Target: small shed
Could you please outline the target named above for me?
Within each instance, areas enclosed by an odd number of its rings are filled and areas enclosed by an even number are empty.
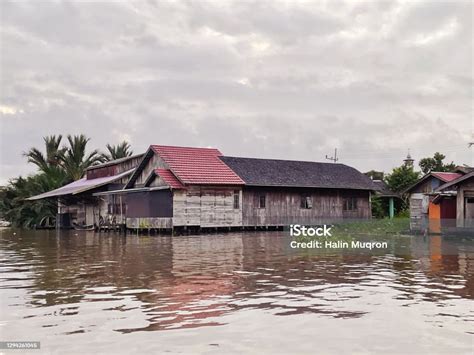
[[[405,191],[405,193],[409,194],[410,210],[410,217],[414,219],[430,218],[431,219],[440,219],[441,215],[436,211],[440,208],[433,203],[434,196],[433,193],[442,185],[463,176],[463,173],[441,172],[432,172],[425,175]],[[432,212],[430,213],[430,208]]]

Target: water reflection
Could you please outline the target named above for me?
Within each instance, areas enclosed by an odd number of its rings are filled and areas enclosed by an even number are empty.
[[[31,232],[4,230],[1,236],[0,271],[1,275],[0,292],[6,334],[13,336],[30,330],[41,339],[47,335],[64,336],[87,333],[105,337],[110,332],[125,334],[138,332],[232,326],[251,316],[252,321],[261,322],[255,315],[276,320],[282,317],[294,323],[303,318],[306,326],[315,326],[325,319],[358,320],[376,318],[390,320],[400,314],[416,314],[417,327],[446,327],[458,334],[472,333],[474,281],[474,248],[472,240],[440,237],[402,237],[395,240],[399,251],[380,255],[318,255],[290,251],[285,233],[248,233],[178,237],[161,237],[102,235],[90,233],[44,231]],[[470,344],[461,339],[459,349],[469,349]]]

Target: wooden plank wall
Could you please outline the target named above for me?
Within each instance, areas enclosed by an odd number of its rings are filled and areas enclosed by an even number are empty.
[[[135,182],[135,187],[140,186],[144,184],[147,178],[154,169],[159,168],[164,168],[168,169],[167,165],[157,154],[153,154],[153,155],[148,162],[144,168]]]
[[[243,193],[243,226],[284,226],[296,223],[305,224],[309,224],[321,222],[328,218],[336,219],[349,218],[370,218],[371,216],[369,191],[345,190],[338,190],[275,188],[254,188],[244,188]],[[357,199],[357,211],[343,211],[343,202],[345,197],[353,197]],[[302,195],[306,195],[311,196],[313,204],[312,209],[305,209],[300,207]],[[266,208],[259,208],[259,198],[262,194],[266,196]]]
[[[141,156],[123,162],[112,165],[108,165],[104,167],[98,167],[87,170],[86,174],[88,179],[93,179],[108,176],[116,175],[123,172],[130,170],[138,166],[142,158]]]
[[[172,229],[172,217],[142,217],[144,218],[126,217],[126,227],[136,229],[136,228],[145,229]]]
[[[423,212],[422,208],[423,198],[423,194],[419,193],[415,193],[410,195],[410,201],[409,199],[410,207],[410,218],[414,219],[418,219],[422,218],[425,214]]]
[[[207,187],[191,186],[186,190],[174,190],[173,205],[173,226],[188,226],[215,227],[225,227],[242,226],[242,194],[240,188],[224,187]],[[238,209],[234,209],[234,190],[239,190],[240,202]]]
[[[462,183],[458,189],[457,198],[457,227],[474,227],[474,218],[473,211],[471,211],[471,206],[466,204],[466,197],[474,197],[474,180],[470,179]]]

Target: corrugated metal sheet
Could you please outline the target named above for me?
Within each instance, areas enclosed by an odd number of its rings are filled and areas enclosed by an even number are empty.
[[[70,194],[72,195],[87,191],[113,182],[122,178],[132,173],[134,169],[132,169],[117,175],[105,177],[94,179],[89,179],[83,178],[79,180],[73,182],[69,184],[54,190],[38,195],[28,198],[28,200],[35,200],[52,197],[68,195]]]
[[[449,182],[454,180],[464,175],[462,174],[457,173],[441,172],[432,172],[431,174],[444,182]]]

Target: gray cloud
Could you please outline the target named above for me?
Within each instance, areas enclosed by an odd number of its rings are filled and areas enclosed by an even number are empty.
[[[467,1],[425,2],[389,1],[371,2],[321,1],[317,2],[163,2],[1,2],[1,93],[0,97],[1,161],[0,184],[12,177],[34,171],[20,154],[30,147],[42,145],[42,136],[50,134],[84,133],[92,138],[91,149],[128,138],[137,153],[152,143],[219,147],[225,154],[312,160],[321,161],[338,146],[341,161],[362,170],[379,169],[387,171],[401,162],[409,147],[417,160],[439,150],[458,163],[474,164],[473,152],[467,149],[467,142],[473,139],[473,110],[472,3]]]

